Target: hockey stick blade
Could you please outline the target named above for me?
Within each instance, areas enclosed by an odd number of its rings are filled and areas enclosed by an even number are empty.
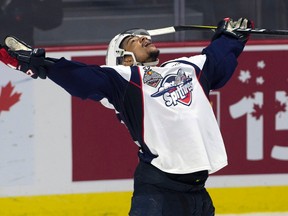
[[[215,31],[217,28],[217,26],[213,26],[197,25],[182,25],[178,26],[174,26],[161,28],[158,29],[148,30],[148,33],[152,36],[169,34],[182,31],[193,30],[210,30]],[[238,29],[234,31],[252,34],[256,34],[275,35],[288,35],[288,30],[279,30],[259,29],[254,29],[249,28],[245,29]]]

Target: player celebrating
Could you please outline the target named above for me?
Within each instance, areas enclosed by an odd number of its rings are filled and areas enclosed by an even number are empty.
[[[44,49],[34,49],[13,37],[6,37],[5,45],[0,51],[0,60],[6,64],[24,72],[35,78],[49,78],[74,96],[102,102],[107,106],[114,108],[120,120],[125,123],[134,141],[139,147],[139,162],[134,175],[134,191],[129,216],[211,216],[215,214],[214,206],[205,186],[208,175],[217,171],[227,165],[227,159],[223,140],[209,101],[209,90],[222,88],[232,75],[237,65],[237,58],[241,53],[248,39],[248,34],[238,33],[235,29],[242,29],[251,28],[251,21],[241,18],[235,22],[228,17],[220,22],[210,44],[199,55],[171,60],[157,67],[159,51],[152,42],[150,36],[146,30],[140,29],[133,29],[119,34],[112,39],[109,45],[106,58],[107,66],[88,65],[73,61],[69,61],[63,58],[59,59],[46,58]]]

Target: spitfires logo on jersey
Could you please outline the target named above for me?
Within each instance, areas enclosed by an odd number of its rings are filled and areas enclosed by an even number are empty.
[[[186,75],[184,71],[181,69],[179,69],[176,75],[169,75],[164,78],[158,90],[158,91],[151,95],[151,97],[158,97],[162,96],[165,102],[166,106],[175,106],[179,103],[189,106],[191,104],[192,100],[192,95],[191,90],[192,92],[193,88],[192,78]]]

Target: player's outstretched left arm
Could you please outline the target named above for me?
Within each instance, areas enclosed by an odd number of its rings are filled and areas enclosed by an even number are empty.
[[[5,38],[5,45],[0,45],[0,61],[12,68],[23,72],[35,79],[38,78],[45,79],[47,75],[47,71],[50,66],[57,61],[57,59],[47,58],[46,55],[45,49],[41,48],[37,48],[33,49],[33,48],[22,41],[13,36],[9,36]]]

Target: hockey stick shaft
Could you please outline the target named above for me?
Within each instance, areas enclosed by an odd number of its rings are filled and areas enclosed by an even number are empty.
[[[149,34],[152,36],[160,35],[169,34],[181,31],[194,30],[210,30],[215,31],[217,28],[217,26],[213,26],[197,25],[181,25],[179,26],[174,26],[156,29],[150,30],[148,30]],[[256,34],[275,35],[288,35],[288,30],[279,30],[259,29],[254,29],[248,28],[246,29],[236,29],[235,31],[252,34]]]

